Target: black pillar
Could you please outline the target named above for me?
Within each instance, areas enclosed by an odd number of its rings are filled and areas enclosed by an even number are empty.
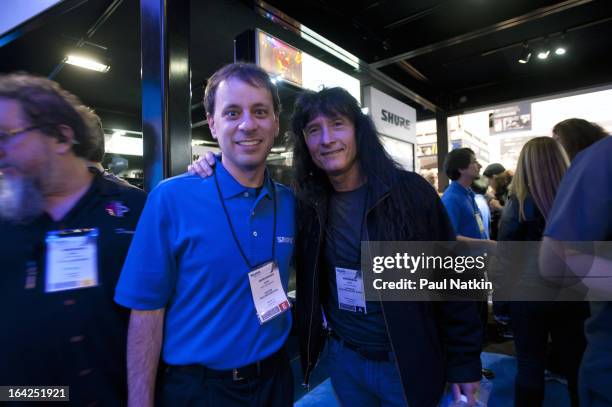
[[[149,191],[163,179],[184,172],[191,161],[191,101],[189,43],[190,21],[189,12],[190,0],[141,0],[141,47],[142,57],[141,61],[142,89],[142,124],[144,151],[144,180],[145,190]]]
[[[448,126],[447,122],[448,116],[446,112],[439,109],[436,113],[437,145],[438,175],[438,188],[439,192],[443,192],[445,190],[449,183],[448,177],[444,171],[444,161],[448,153],[448,146],[449,142],[448,133]]]

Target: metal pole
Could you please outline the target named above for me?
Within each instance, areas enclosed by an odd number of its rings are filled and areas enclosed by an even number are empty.
[[[448,116],[446,112],[439,109],[436,113],[437,145],[438,175],[438,188],[439,192],[443,192],[449,184],[449,180],[444,170],[444,161],[448,153],[448,146],[449,142],[448,133],[448,126],[447,122]]]
[[[184,172],[191,161],[191,104],[189,42],[190,21],[189,12],[190,0],[141,0],[141,49],[142,119],[145,190],[150,191],[163,179]]]

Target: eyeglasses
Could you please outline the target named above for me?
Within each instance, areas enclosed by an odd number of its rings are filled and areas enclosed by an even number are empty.
[[[13,138],[19,135],[35,129],[37,129],[44,126],[45,125],[31,125],[33,126],[29,126],[21,128],[14,129],[6,131],[0,131],[0,145],[6,144]]]

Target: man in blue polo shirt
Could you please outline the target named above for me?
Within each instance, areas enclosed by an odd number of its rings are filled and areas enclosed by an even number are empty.
[[[167,365],[159,400],[163,405],[262,406],[288,406],[293,404],[293,379],[284,345],[292,324],[286,295],[290,262],[293,250],[295,200],[287,188],[273,182],[266,171],[265,161],[279,131],[280,104],[277,91],[266,73],[254,65],[239,63],[220,68],[209,80],[205,91],[204,102],[212,135],[219,143],[223,156],[215,176],[203,179],[196,175],[185,174],[165,181],[152,191],[143,212],[116,291],[116,302],[132,309],[128,338],[128,382],[130,406],[152,406],[159,354]]]
[[[612,137],[607,136],[576,155],[570,167],[564,176],[558,190],[545,232],[540,255],[540,270],[544,276],[554,278],[557,283],[562,270],[571,271],[582,277],[580,285],[586,286],[599,298],[607,300],[612,298],[612,261],[609,257],[609,252],[601,256],[579,253],[566,246],[563,242],[592,241],[612,241],[612,160]],[[612,405],[612,313],[612,301],[591,303],[591,316],[585,324],[585,333],[587,340],[587,347],[583,356],[579,377],[579,397],[581,406],[600,407]],[[563,267],[558,260],[559,253],[565,253],[564,260],[568,267]],[[574,284],[575,279],[567,278]]]
[[[457,236],[457,240],[464,240],[466,241],[487,239],[485,226],[480,212],[476,203],[474,193],[470,188],[471,183],[480,177],[479,173],[481,166],[478,162],[473,151],[468,148],[461,148],[451,151],[447,156],[444,165],[445,171],[447,175],[452,181],[450,185],[443,194],[442,201],[446,209],[454,229]]]

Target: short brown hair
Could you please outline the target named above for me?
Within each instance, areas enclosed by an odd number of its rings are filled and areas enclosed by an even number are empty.
[[[609,136],[602,127],[594,123],[578,118],[572,118],[559,122],[554,126],[552,131],[559,139],[559,141],[565,150],[571,162],[579,152],[607,136]]]
[[[30,125],[38,126],[43,133],[55,137],[62,137],[58,125],[67,125],[74,131],[75,143],[71,148],[77,156],[87,159],[91,155],[91,151],[96,148],[90,127],[82,113],[84,110],[90,111],[76,96],[61,88],[59,84],[46,78],[19,72],[21,73],[0,74],[0,98],[12,99],[20,103],[23,112]]]
[[[214,115],[215,107],[215,99],[217,88],[222,81],[232,78],[236,78],[255,87],[263,87],[269,90],[272,97],[274,112],[278,115],[281,109],[280,101],[277,88],[272,82],[269,76],[265,71],[255,64],[242,62],[239,62],[226,65],[214,73],[209,79],[205,88],[204,98],[203,102],[207,114]]]

